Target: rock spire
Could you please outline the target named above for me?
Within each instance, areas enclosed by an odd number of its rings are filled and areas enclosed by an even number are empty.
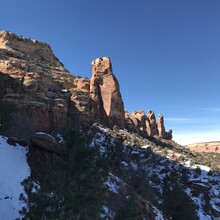
[[[112,70],[112,66],[110,58],[106,57],[96,58],[92,63],[92,77],[90,83],[90,95],[93,101],[91,108],[91,113],[94,121],[100,122],[108,126],[108,127],[112,127],[116,125],[121,128],[124,128],[125,119],[124,112],[124,105],[120,91],[119,84]]]

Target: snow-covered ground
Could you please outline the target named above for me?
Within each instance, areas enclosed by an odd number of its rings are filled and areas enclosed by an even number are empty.
[[[28,149],[24,147],[18,145],[14,146],[7,144],[7,138],[0,136],[0,220],[13,220],[19,217],[18,211],[22,208],[22,204],[19,198],[20,195],[23,191],[23,187],[21,186],[21,182],[30,175],[30,168],[28,165],[26,155]]]

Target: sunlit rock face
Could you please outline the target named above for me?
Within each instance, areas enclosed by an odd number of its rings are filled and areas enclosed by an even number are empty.
[[[120,91],[119,84],[112,70],[112,65],[109,57],[103,57],[97,59],[92,62],[92,76],[90,84],[90,95],[93,101],[91,108],[91,113],[93,120],[105,124],[109,127],[113,127],[115,125],[119,126],[120,128],[124,128],[125,121],[124,110],[124,105]]]

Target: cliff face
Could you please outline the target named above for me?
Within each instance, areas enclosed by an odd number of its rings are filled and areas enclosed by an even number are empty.
[[[163,128],[158,134],[158,131],[154,114],[146,116],[144,112],[138,112],[130,114],[124,111],[124,105],[120,91],[119,83],[113,73],[110,58],[106,57],[95,59],[92,63],[92,76],[91,80],[85,78],[75,77],[66,70],[64,66],[54,55],[49,45],[39,42],[35,40],[17,36],[12,33],[4,31],[0,31],[0,100],[5,100],[14,102],[21,113],[30,119],[34,123],[37,130],[48,131],[55,129],[61,129],[69,122],[73,125],[98,123],[111,128],[115,125],[121,128],[125,128],[129,122],[131,127],[137,132],[141,131],[151,136],[156,135],[164,136]]]
[[[66,94],[63,90],[64,84],[70,81],[73,81],[73,78],[64,67],[62,63],[54,56],[49,46],[46,44],[30,39],[23,38],[1,30],[0,35],[0,81],[1,87],[0,98],[4,100],[13,101],[24,115],[30,118],[35,123],[37,128],[44,130],[48,130],[54,127],[60,128],[66,124],[68,109],[68,100],[69,94]],[[68,76],[71,80],[66,80]]]
[[[194,152],[203,153],[220,153],[220,142],[218,141],[214,142],[209,142],[197,143],[188,145],[185,147],[192,151]]]

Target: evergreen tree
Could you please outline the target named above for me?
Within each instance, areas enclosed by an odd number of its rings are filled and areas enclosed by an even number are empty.
[[[121,204],[119,205],[118,210],[115,217],[115,220],[136,220],[138,216],[137,204],[135,203],[135,199],[132,195],[128,200],[124,201],[123,204]]]
[[[21,200],[23,200],[27,206],[21,212],[25,220],[26,219],[64,219],[69,220],[80,219],[84,220],[91,219],[97,219],[100,212],[101,206],[103,203],[103,184],[105,172],[100,165],[103,163],[98,150],[95,148],[88,147],[88,143],[82,133],[71,128],[67,130],[64,136],[65,142],[62,147],[61,157],[58,157],[54,167],[47,167],[40,182],[40,189],[33,191],[34,184],[31,179],[24,181],[25,192],[27,193],[28,197],[21,195]]]
[[[164,178],[163,199],[162,207],[161,208],[163,212],[168,219],[175,220],[198,220],[198,216],[196,214],[196,208],[194,203],[193,202],[186,193],[181,187],[181,185],[176,181],[178,180],[170,182],[169,179],[171,177],[166,177],[168,178]]]

